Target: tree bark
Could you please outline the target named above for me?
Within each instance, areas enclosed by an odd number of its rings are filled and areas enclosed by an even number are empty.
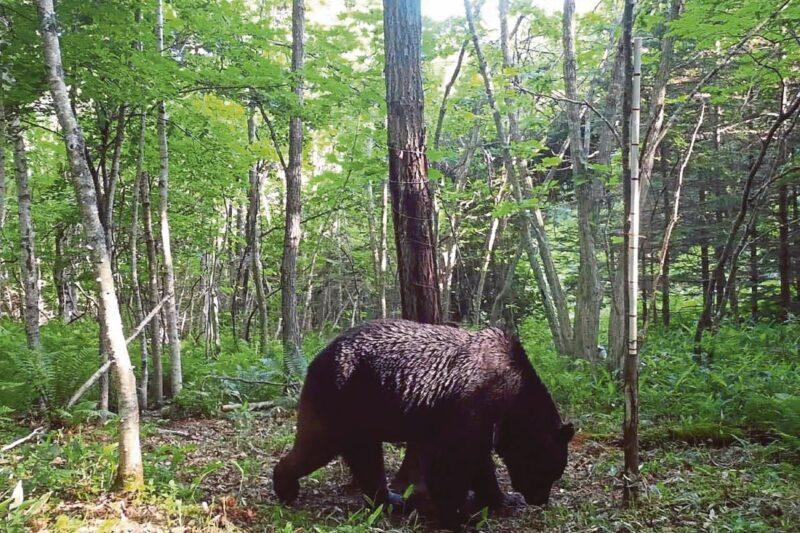
[[[625,312],[628,318],[626,328],[627,349],[623,367],[623,390],[624,402],[623,435],[624,468],[623,481],[623,502],[629,505],[636,502],[639,492],[639,439],[638,435],[639,419],[638,390],[639,360],[638,331],[638,273],[640,174],[639,146],[641,66],[641,37],[631,42],[635,0],[626,0],[623,21],[623,40],[625,44],[626,94],[624,105],[625,127],[623,133],[624,145],[628,144],[628,149],[623,148],[623,168],[626,193],[625,197],[626,219],[624,236],[625,282],[626,287]]]
[[[254,160],[249,171],[250,193],[249,204],[250,232],[249,230],[251,260],[256,296],[256,302],[259,318],[260,348],[261,356],[267,358],[269,337],[268,328],[268,316],[266,296],[266,292],[264,287],[263,268],[261,257],[261,228],[260,205],[262,185],[258,162]],[[248,143],[252,145],[256,140],[255,108],[252,104],[249,108],[248,123]]]
[[[513,285],[515,270],[523,252],[523,247],[518,247],[513,259],[508,263],[501,290],[497,294],[493,302],[490,315],[490,325],[494,327],[498,324],[502,311],[505,300]]]
[[[679,216],[680,202],[685,170],[691,157],[698,134],[703,122],[705,111],[705,103],[701,108],[697,124],[692,134],[689,145],[678,172],[672,204],[672,211],[668,212],[669,201],[665,190],[665,221],[666,225],[659,255],[659,269],[652,286],[656,288],[662,281],[665,283],[664,294],[665,303],[664,312],[669,315],[669,296],[667,281],[670,243],[672,234],[677,224]],[[665,315],[664,320],[665,327],[669,325],[669,319]],[[646,319],[642,330],[648,329]],[[655,303],[655,296],[652,301]]]
[[[144,316],[144,308],[138,270],[139,209],[142,188],[142,183],[146,178],[144,171],[144,157],[146,126],[146,117],[144,109],[142,109],[140,118],[136,168],[135,172],[131,202],[130,252],[131,256],[131,280],[134,303],[134,317],[137,322],[141,322]],[[148,405],[149,375],[149,366],[148,361],[149,357],[147,335],[143,333],[140,338],[141,364],[139,386],[139,403],[142,409],[146,409]]]
[[[565,301],[556,272],[549,253],[549,245],[544,234],[541,221],[536,219],[537,213],[530,213],[526,208],[519,212],[518,220],[523,244],[540,291],[545,314],[558,352],[564,354],[569,352],[572,340],[572,333]],[[474,18],[473,8],[470,0],[464,0],[465,12],[480,72],[484,82],[485,90],[492,114],[497,135],[502,147],[503,162],[516,201],[521,204],[526,196],[524,187],[517,175],[510,151],[509,140],[495,96],[492,78],[480,44]],[[539,263],[540,254],[543,262]]]
[[[141,195],[143,226],[148,258],[148,297],[150,307],[155,306],[160,299],[158,255],[156,242],[153,231],[151,203],[151,190],[150,179],[147,172],[143,172],[141,178]],[[152,393],[154,405],[159,405],[163,402],[164,396],[163,392],[162,337],[161,318],[157,314],[150,323],[150,334],[153,372],[152,377]]]
[[[303,81],[305,10],[304,0],[292,0],[292,59],[291,64],[293,91],[295,95],[297,107],[290,118],[289,133],[289,153],[286,171],[286,203],[284,245],[281,268],[282,318],[282,335],[285,371],[288,379],[295,379],[305,374],[305,362],[302,352],[297,309],[297,261],[301,236],[301,199],[303,144],[303,125],[300,110],[302,105],[304,89]]]
[[[779,301],[780,311],[779,319],[785,322],[789,317],[791,302],[791,280],[790,257],[789,242],[788,187],[786,183],[782,182],[778,188],[778,199],[777,220],[779,233],[778,246],[778,264],[780,287]]]
[[[800,91],[793,98],[787,106],[781,100],[779,113],[770,128],[761,142],[761,148],[758,156],[752,165],[744,183],[738,212],[735,216],[718,260],[715,266],[712,278],[717,279],[721,274],[724,279],[725,271],[730,264],[731,273],[729,277],[735,275],[736,261],[740,247],[736,245],[736,238],[750,210],[751,205],[755,199],[751,195],[755,179],[765,159],[768,150],[778,131],[786,121],[796,113],[800,107]],[[702,352],[701,342],[704,332],[716,324],[723,318],[726,305],[726,297],[724,293],[715,314],[713,308],[713,299],[711,293],[713,284],[709,282],[704,301],[704,307],[696,326],[694,339],[695,345],[695,353],[698,357]]]
[[[377,292],[379,316],[383,318],[387,318],[386,285],[385,277],[387,265],[387,237],[388,211],[387,206],[389,193],[387,180],[381,185],[382,195],[380,227],[377,228],[375,197],[371,181],[368,181],[368,217],[371,246],[373,250],[373,260]],[[316,251],[314,257],[316,258]]]
[[[167,132],[167,114],[165,101],[161,100],[158,105],[158,128],[160,163],[159,182],[159,215],[165,286],[165,293],[170,297],[165,306],[165,316],[167,335],[170,347],[170,373],[171,393],[173,397],[181,392],[183,379],[182,374],[181,349],[178,327],[178,305],[175,287],[175,277],[171,245],[170,227],[168,216],[169,160]],[[163,54],[164,44],[163,0],[158,0],[156,23],[157,43],[159,52]]]
[[[4,106],[0,99],[0,249],[5,246],[5,239],[4,235],[6,216],[6,175],[5,171],[6,131],[6,122]],[[7,288],[6,285],[6,271],[4,265],[0,265],[0,317],[3,317],[3,305]],[[5,310],[10,313],[10,309]]]
[[[12,121],[11,129],[14,137],[14,155],[15,175],[17,190],[21,256],[21,271],[25,300],[24,311],[26,336],[29,349],[36,350],[41,349],[39,300],[40,300],[38,267],[35,246],[35,235],[32,216],[31,203],[31,193],[29,185],[29,170],[24,132],[21,126],[19,116],[15,115]]]
[[[588,135],[585,144],[581,136],[580,104],[578,104],[576,55],[575,50],[575,0],[565,0],[563,17],[564,74],[566,97],[570,100],[567,104],[572,174],[578,205],[579,261],[573,340],[573,355],[591,361],[596,358],[598,343],[601,294],[595,242],[598,212],[598,204],[602,191],[602,187],[596,175],[589,175],[587,167],[588,159],[586,144],[589,140]]]
[[[53,281],[57,292],[58,308],[59,315],[64,323],[68,323],[77,316],[77,312],[73,287],[70,279],[71,271],[71,263],[69,258],[65,257],[65,248],[68,244],[69,240],[68,233],[64,225],[57,225],[55,229],[54,240],[55,256],[53,264]]]
[[[38,0],[44,56],[50,89],[58,119],[64,135],[70,167],[78,197],[84,230],[89,244],[98,285],[99,319],[105,324],[103,341],[114,365],[118,388],[119,442],[119,463],[115,486],[126,491],[140,490],[143,486],[142,458],[139,437],[139,415],[136,392],[136,381],[125,341],[121,316],[115,290],[110,258],[98,212],[96,194],[92,178],[84,155],[85,143],[81,128],[71,108],[66,84],[63,75],[59,37],[59,27],[51,0]]]
[[[385,69],[389,158],[389,182],[391,194],[403,317],[425,323],[441,323],[440,295],[437,275],[435,243],[431,218],[432,201],[427,172],[427,160],[425,149],[421,63],[421,17],[419,0],[384,0],[384,26],[386,65]]]
[[[759,281],[758,246],[757,247],[758,234],[757,229],[754,227],[750,235],[750,280],[751,288],[750,303],[751,319],[754,323],[758,321],[759,311],[758,298],[759,300]]]

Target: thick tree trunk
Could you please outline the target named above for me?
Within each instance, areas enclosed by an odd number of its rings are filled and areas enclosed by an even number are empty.
[[[150,179],[147,173],[143,172],[141,178],[141,198],[144,235],[147,249],[148,265],[148,296],[150,308],[154,307],[160,300],[158,256],[156,242],[154,237],[152,220]],[[162,335],[160,313],[155,315],[149,324],[150,332],[153,374],[152,372],[152,393],[154,405],[159,405],[163,402],[164,396],[163,392]]]
[[[143,487],[142,459],[139,438],[139,415],[136,392],[136,381],[126,345],[118,302],[116,296],[109,252],[106,246],[104,231],[98,214],[96,194],[92,178],[84,155],[85,145],[83,134],[70,105],[68,92],[63,76],[59,38],[59,27],[55,14],[52,0],[38,0],[45,63],[47,67],[49,84],[57,116],[64,135],[70,166],[78,196],[84,230],[89,244],[98,285],[99,319],[105,324],[103,341],[113,362],[118,385],[119,444],[119,463],[115,487],[127,491],[138,490]]]
[[[437,279],[436,254],[431,215],[433,206],[427,173],[427,160],[425,149],[421,63],[421,17],[419,0],[384,0],[384,23],[386,66],[386,96],[388,116],[389,180],[391,194],[403,318],[426,323],[441,323],[441,312],[439,286]]]
[[[134,303],[134,317],[138,324],[144,319],[144,308],[138,270],[139,209],[142,186],[142,182],[147,178],[143,170],[144,162],[144,157],[146,126],[146,116],[143,108],[140,118],[136,168],[131,199],[130,253],[131,257],[131,280]],[[148,405],[149,375],[149,363],[148,344],[146,332],[141,332],[140,339],[141,363],[139,385],[139,403],[142,409],[146,409]]]
[[[181,348],[178,327],[178,305],[175,287],[175,277],[171,245],[170,227],[168,216],[169,160],[167,132],[167,116],[166,105],[164,101],[160,101],[158,105],[158,128],[160,163],[159,182],[159,215],[165,285],[164,289],[169,299],[164,307],[167,333],[170,347],[170,373],[171,393],[173,397],[178,395],[182,388],[182,373]],[[163,0],[158,0],[156,26],[158,50],[163,54],[164,46]]]
[[[305,362],[302,352],[297,309],[297,261],[301,236],[301,200],[303,141],[303,124],[300,112],[294,111],[290,119],[289,132],[289,155],[286,170],[286,203],[284,245],[281,268],[282,320],[282,336],[284,356],[284,365],[287,378],[295,379],[305,374]],[[292,0],[292,59],[293,91],[297,100],[297,105],[302,105],[304,86],[303,82],[305,10],[304,0]]]
[[[601,294],[595,246],[595,240],[598,212],[598,203],[602,193],[602,187],[596,175],[588,175],[588,154],[586,146],[581,135],[580,103],[578,105],[577,72],[575,45],[575,0],[565,0],[563,15],[564,76],[567,98],[573,102],[567,102],[567,110],[573,183],[575,184],[578,207],[579,251],[579,269],[574,324],[573,355],[592,361],[596,358],[598,342]]]
[[[31,192],[29,186],[29,170],[25,140],[19,117],[14,115],[11,128],[14,139],[14,155],[15,175],[17,190],[21,256],[20,268],[24,291],[24,306],[25,328],[28,347],[32,350],[39,350],[41,346],[40,330],[39,285],[39,279],[31,205]]]

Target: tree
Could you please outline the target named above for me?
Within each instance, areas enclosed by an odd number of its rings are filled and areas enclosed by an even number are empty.
[[[181,348],[178,327],[177,294],[175,288],[175,277],[171,244],[170,227],[168,215],[169,161],[167,130],[167,114],[165,101],[161,100],[158,104],[158,128],[160,163],[159,182],[159,214],[165,285],[164,290],[169,298],[165,306],[165,314],[170,350],[170,374],[171,392],[173,396],[177,396],[181,391],[183,382],[182,373]],[[164,35],[163,0],[159,0],[157,5],[156,22],[157,45],[160,53],[164,52]]]
[[[301,200],[303,149],[303,124],[301,112],[304,89],[303,78],[304,58],[305,9],[304,0],[292,0],[292,50],[291,67],[293,92],[296,98],[289,125],[289,147],[288,162],[286,168],[285,221],[284,244],[281,268],[282,317],[283,321],[282,333],[284,357],[284,364],[287,376],[300,377],[304,375],[305,367],[301,345],[297,308],[297,261],[301,236]]]
[[[435,241],[432,222],[432,200],[429,184],[424,132],[424,106],[421,67],[421,16],[419,0],[384,0],[384,32],[387,117],[387,138],[389,153],[389,185],[391,196],[402,309],[402,317],[430,324],[441,322],[440,296],[437,275]]]
[[[640,482],[639,465],[639,415],[638,392],[639,354],[638,323],[639,205],[640,198],[639,146],[641,67],[641,38],[632,39],[635,0],[626,0],[623,18],[623,49],[626,78],[623,108],[623,179],[625,188],[624,263],[626,268],[624,278],[626,289],[624,311],[628,318],[625,329],[627,348],[623,364],[623,376],[622,380],[624,401],[623,434],[624,464],[623,501],[628,504],[636,502]]]
[[[25,326],[28,346],[32,351],[41,349],[40,326],[40,306],[39,277],[35,247],[35,241],[31,207],[31,193],[29,185],[29,171],[26,145],[24,135],[19,116],[17,113],[12,120],[11,129],[14,140],[14,154],[15,176],[17,188],[18,207],[22,261],[21,269],[25,300]]]
[[[48,82],[55,109],[65,142],[71,172],[78,198],[85,235],[90,246],[92,260],[98,285],[99,320],[104,323],[104,337],[102,341],[114,365],[118,388],[119,442],[119,462],[115,484],[120,490],[135,491],[143,487],[142,459],[139,436],[139,416],[135,377],[128,352],[114,283],[110,254],[106,244],[105,233],[98,213],[96,193],[85,155],[85,143],[82,130],[71,107],[62,65],[58,22],[52,0],[37,0]]]

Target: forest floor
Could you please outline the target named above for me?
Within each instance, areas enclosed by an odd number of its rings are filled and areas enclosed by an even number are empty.
[[[113,427],[80,426],[48,432],[38,443],[32,442],[0,456],[0,474],[8,481],[22,480],[26,503],[6,516],[3,507],[8,494],[0,493],[0,516],[9,528],[57,531],[197,531],[237,530],[258,531],[428,531],[431,525],[414,513],[407,517],[375,512],[364,506],[345,466],[338,460],[303,481],[300,498],[290,507],[278,505],[271,490],[271,469],[293,441],[293,414],[279,409],[265,413],[237,413],[226,419],[190,419],[161,421],[145,417],[143,436],[148,485],[142,496],[125,501],[109,496],[107,488],[113,476],[115,448]],[[625,510],[620,506],[619,470],[622,460],[617,441],[579,432],[572,444],[569,465],[546,509],[531,507],[491,517],[476,516],[470,528],[482,531],[644,531],[649,530],[800,531],[800,472],[796,463],[765,446],[744,441],[723,447],[665,442],[643,450],[643,475],[647,486],[637,508]],[[395,471],[402,451],[387,445],[387,472]],[[505,469],[499,468],[501,482],[509,489]],[[25,430],[17,427],[17,436]]]

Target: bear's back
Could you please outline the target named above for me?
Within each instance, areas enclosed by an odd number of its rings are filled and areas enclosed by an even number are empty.
[[[462,399],[499,377],[507,374],[510,359],[508,339],[500,330],[492,329],[474,332],[451,326],[421,324],[404,320],[376,320],[365,323],[342,334],[326,350],[331,360],[336,388],[341,391],[363,386],[365,382],[374,383],[386,398],[400,403],[405,410],[437,406],[452,399]]]

